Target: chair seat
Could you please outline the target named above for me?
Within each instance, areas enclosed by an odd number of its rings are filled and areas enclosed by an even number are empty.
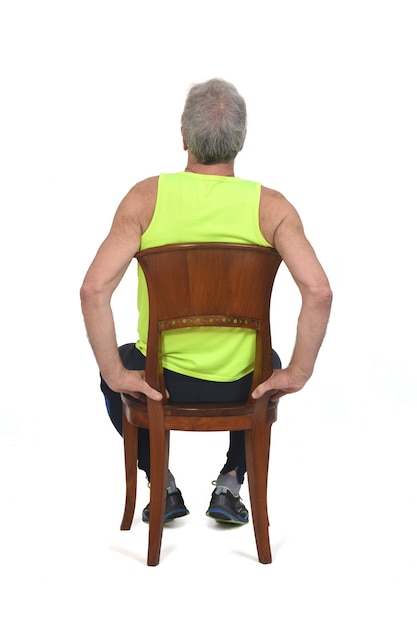
[[[175,403],[169,402],[163,406],[165,426],[166,430],[195,431],[202,431],[244,430],[251,428],[254,405],[248,402],[238,402],[222,404],[216,403]],[[130,423],[137,427],[149,428],[148,406],[144,399],[137,399],[124,393],[123,400],[125,405],[126,417]],[[277,402],[269,402],[267,409],[266,425],[270,425],[277,420]]]

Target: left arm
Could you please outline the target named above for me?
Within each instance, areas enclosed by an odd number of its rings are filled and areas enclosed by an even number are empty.
[[[83,314],[88,337],[101,373],[110,388],[115,391],[137,396],[142,393],[158,401],[163,396],[144,381],[144,372],[127,370],[123,365],[120,358],[117,344],[115,327],[111,305],[111,297],[124,275],[130,263],[140,246],[141,236],[143,227],[141,219],[141,204],[143,196],[139,185],[128,193],[116,212],[110,232],[101,245],[84,279],[80,293]]]

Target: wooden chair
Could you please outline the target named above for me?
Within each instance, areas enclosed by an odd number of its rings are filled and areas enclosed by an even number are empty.
[[[251,511],[259,561],[263,563],[271,563],[267,506],[267,482],[271,426],[277,417],[277,403],[272,403],[267,395],[255,401],[250,396],[242,403],[217,404],[175,404],[166,399],[160,351],[160,334],[179,327],[214,326],[239,327],[256,330],[256,351],[252,389],[272,374],[272,355],[269,314],[271,293],[276,273],[281,261],[279,254],[272,248],[241,244],[201,243],[162,246],[139,252],[136,257],[142,268],[147,281],[149,297],[149,328],[146,364],[146,381],[164,394],[162,401],[136,399],[126,394],[122,394],[126,481],[126,503],[121,529],[126,531],[131,527],[136,503],[138,427],[150,429],[150,520],[149,524],[148,565],[154,566],[159,563],[165,511],[170,431],[226,431],[245,430],[245,444]]]

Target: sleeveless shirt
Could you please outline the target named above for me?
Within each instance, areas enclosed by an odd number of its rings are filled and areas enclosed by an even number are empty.
[[[262,234],[259,227],[259,208],[261,184],[233,177],[194,174],[185,171],[173,174],[163,174],[159,176],[156,205],[152,219],[141,240],[141,250],[163,245],[178,243],[211,242],[222,242],[252,244],[271,247]],[[223,382],[235,381],[253,370],[255,343],[255,331],[237,328],[200,328],[177,329],[162,335],[163,366],[173,371],[200,379]],[[138,308],[139,314],[137,347],[146,357],[146,348],[148,325],[148,298],[146,281],[138,263]]]

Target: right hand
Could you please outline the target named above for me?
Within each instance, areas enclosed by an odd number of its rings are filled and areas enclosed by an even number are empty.
[[[256,399],[269,392],[271,401],[275,401],[285,395],[296,392],[302,389],[308,379],[304,376],[296,375],[288,368],[284,369],[275,369],[270,377],[265,381],[256,387],[251,396]]]

